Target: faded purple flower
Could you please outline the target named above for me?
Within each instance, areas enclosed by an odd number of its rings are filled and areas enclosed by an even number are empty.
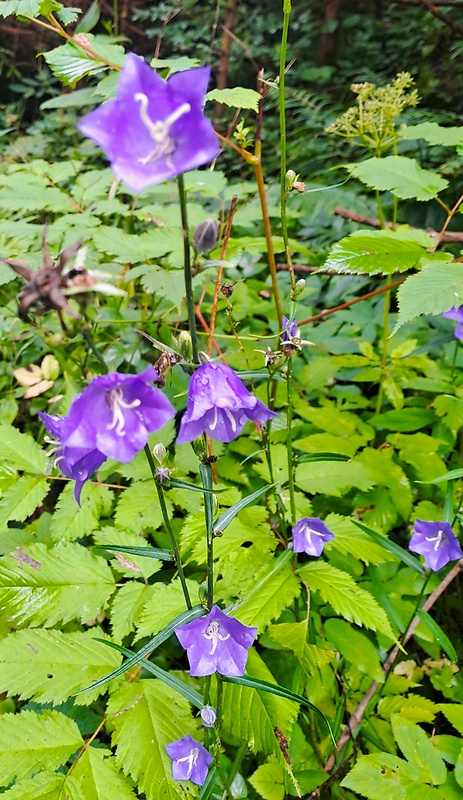
[[[421,520],[416,520],[414,526],[415,532],[412,537],[409,544],[409,549],[424,556],[427,566],[434,571],[438,571],[449,562],[463,558],[463,552],[458,541],[449,523],[445,522],[432,522]]]
[[[203,676],[212,674],[216,671],[225,676],[240,676],[244,675],[249,649],[255,639],[257,628],[245,626],[237,620],[224,614],[216,604],[208,615],[174,629],[180,644],[186,649],[190,666],[190,676]]]
[[[177,73],[164,80],[136,54],[128,53],[120,77],[116,98],[104,103],[80,121],[77,127],[84,135],[96,141],[105,152],[115,174],[135,193],[145,188],[207,163],[218,155],[219,143],[211,123],[203,114],[203,107],[211,70],[207,67],[196,68]]]
[[[335,538],[333,534],[321,520],[320,518],[308,518],[304,517],[296,523],[292,530],[293,536],[293,549],[295,553],[304,552],[312,556],[319,557],[323,551],[325,543]]]
[[[451,307],[448,311],[443,313],[443,317],[451,319],[456,320],[458,324],[457,325],[454,331],[454,336],[459,339],[463,341],[463,304],[458,307]]]
[[[76,481],[74,492],[75,499],[79,505],[83,485],[97,470],[106,461],[106,456],[97,450],[72,447],[62,447],[61,442],[61,435],[65,419],[38,411],[38,414],[44,425],[53,438],[52,443],[56,445],[55,454],[55,463],[65,476]]]
[[[149,385],[158,375],[151,365],[138,375],[114,373],[95,378],[80,395],[74,398],[67,416],[61,418],[41,413],[40,418],[47,429],[59,441],[59,465],[65,475],[74,478],[83,484],[107,457],[123,462],[129,462],[147,443],[149,435],[163,426],[176,413],[169,401],[160,390]],[[80,497],[81,485],[76,491]]]
[[[283,327],[282,338],[282,342],[290,342],[293,338],[297,336],[297,322],[295,316],[290,319],[284,316],[282,317]]]
[[[172,761],[172,775],[175,780],[188,780],[197,785],[201,786],[205,783],[209,767],[213,760],[213,758],[207,750],[198,742],[188,735],[164,747]]]
[[[187,409],[181,421],[180,430],[177,440],[179,444],[191,441],[205,433],[213,438],[223,442],[229,442],[238,436],[249,419],[262,424],[277,415],[246,389],[242,381],[228,365],[221,363],[208,362],[197,369],[191,378],[188,389]]]
[[[217,717],[215,709],[213,707],[206,705],[201,709],[200,714],[204,727],[210,728],[214,726]]]

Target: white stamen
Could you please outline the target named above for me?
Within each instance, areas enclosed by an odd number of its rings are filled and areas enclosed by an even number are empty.
[[[229,420],[232,428],[233,433],[235,433],[237,429],[236,420],[232,413],[229,409],[224,409],[225,413]]]
[[[302,531],[301,531],[308,542],[310,545],[311,543],[311,536],[313,535],[321,537],[323,537],[324,534],[317,531],[311,528],[307,525],[305,525]]]
[[[218,421],[218,415],[217,408],[218,407],[214,406],[214,418],[212,423],[210,424],[209,429],[210,431],[214,431],[217,425]]]
[[[193,768],[196,765],[200,751],[199,748],[192,748],[187,756],[180,758],[176,759],[177,763],[187,762],[188,764],[187,778],[190,778]]]
[[[219,641],[223,642],[230,638],[230,634],[228,633],[224,635],[220,633],[220,626],[218,622],[214,620],[209,622],[205,632],[202,633],[203,637],[211,641],[212,645],[209,655],[214,655],[216,651]]]
[[[425,537],[425,540],[429,542],[437,542],[434,546],[434,551],[437,551],[441,545],[443,539],[446,539],[444,531],[440,529],[435,537]]]
[[[170,157],[175,150],[175,144],[173,140],[169,135],[170,129],[174,123],[184,115],[191,111],[191,107],[188,103],[184,103],[173,112],[164,120],[160,120],[153,122],[148,115],[149,98],[143,93],[136,93],[134,99],[140,103],[140,119],[147,129],[152,139],[155,143],[155,147],[147,156],[138,159],[138,163],[145,164],[165,157],[167,166],[172,167]]]
[[[113,413],[113,417],[111,423],[106,426],[108,431],[115,429],[116,434],[120,436],[125,435],[124,426],[125,428],[125,420],[123,412],[123,409],[132,409],[140,406],[141,402],[138,398],[129,403],[124,400],[122,388],[117,388],[109,391],[106,395],[108,402]]]

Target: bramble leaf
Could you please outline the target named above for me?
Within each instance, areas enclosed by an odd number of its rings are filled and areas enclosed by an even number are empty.
[[[448,186],[448,181],[430,170],[422,169],[414,159],[401,156],[389,156],[381,158],[374,157],[347,167],[350,174],[358,179],[370,188],[382,191],[390,191],[401,199],[408,199],[413,198],[420,201],[425,201],[433,199]]]

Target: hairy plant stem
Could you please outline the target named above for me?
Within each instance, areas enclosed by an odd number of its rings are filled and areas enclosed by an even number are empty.
[[[191,609],[192,605],[184,573],[179,550],[175,535],[171,525],[164,495],[164,491],[162,487],[156,479],[156,466],[150,449],[148,444],[145,444],[144,450],[150,469],[157,492],[164,522],[170,539],[175,562],[182,588],[187,608]]]
[[[188,226],[187,207],[186,197],[183,174],[178,174],[177,180],[179,195],[181,215],[182,232],[184,247],[184,277],[188,317],[188,321],[192,343],[193,360],[196,365],[199,362],[194,303],[193,297],[190,252],[190,247]]]
[[[280,207],[281,215],[282,233],[289,273],[291,289],[291,298],[294,302],[296,298],[296,283],[289,242],[287,226],[287,193],[286,182],[287,160],[286,161],[287,151],[286,114],[285,101],[285,73],[286,63],[287,43],[291,5],[290,0],[285,0],[283,7],[283,25],[280,49],[279,82],[279,112],[280,134]]]
[[[382,405],[384,392],[384,382],[388,356],[389,324],[390,306],[391,294],[390,290],[392,282],[392,276],[388,275],[387,277],[383,319],[382,354],[381,359],[381,376],[379,388],[376,405],[376,414],[380,413]]]
[[[292,444],[292,360],[292,355],[287,360],[287,373],[286,377],[287,389],[287,447],[288,469],[288,485],[290,497],[291,521],[293,527],[296,522],[296,509],[295,498],[294,475],[293,449]]]

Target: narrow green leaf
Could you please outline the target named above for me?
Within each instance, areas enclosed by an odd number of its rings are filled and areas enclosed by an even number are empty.
[[[165,549],[149,547],[126,546],[109,544],[105,545],[101,544],[97,544],[90,548],[93,551],[101,552],[112,551],[130,554],[145,557],[153,558],[166,561],[174,561],[173,555],[169,550]]]
[[[417,611],[417,615],[426,627],[435,638],[438,643],[453,663],[458,663],[458,657],[455,649],[451,641],[442,629],[429,613],[421,609]]]
[[[425,481],[415,481],[416,483],[431,484],[436,484],[457,479],[463,477],[463,467],[458,469],[452,470],[431,480]]]
[[[307,453],[297,457],[297,463],[301,463],[323,461],[336,461],[347,462],[351,460],[351,457],[343,454],[337,453],[320,452],[316,453]],[[297,449],[297,442],[295,446]]]
[[[370,536],[377,544],[381,545],[384,549],[398,557],[402,562],[420,574],[424,576],[424,569],[420,562],[408,551],[386,537],[371,529],[356,520],[352,520],[354,524]]]
[[[175,676],[143,658],[139,658],[138,662],[145,669],[150,672],[169,686],[178,692],[195,707],[202,709],[204,705],[204,699],[200,694],[176,677]],[[138,654],[122,646],[110,641],[103,639],[96,640],[107,645],[115,649],[129,658],[136,656],[138,659]]]
[[[161,631],[155,636],[143,647],[132,656],[127,659],[121,666],[103,678],[93,683],[76,694],[80,694],[103,685],[126,671],[135,665],[149,653],[150,653],[170,637],[175,627],[186,624],[191,621],[205,615],[207,613],[203,606],[197,605],[179,615],[173,620]]]
[[[93,30],[99,22],[101,14],[98,0],[94,0],[76,27],[74,33],[87,33]]]
[[[315,705],[302,696],[291,691],[277,684],[274,684],[247,676],[223,676],[223,681],[236,684],[270,693],[282,698],[293,701],[308,708],[318,714],[324,721],[327,727],[334,746],[336,746],[336,742],[333,735],[330,723],[324,713]]]
[[[190,482],[179,479],[174,479],[169,479],[169,484],[165,486],[166,489],[173,488],[185,489],[203,494],[206,493],[215,494],[224,492],[229,490],[225,489],[216,490],[212,488],[207,488],[193,484]]]
[[[218,531],[223,532],[239,512],[248,505],[252,503],[270,489],[271,489],[274,484],[267,485],[259,489],[251,494],[240,500],[224,512],[214,521],[213,526],[214,531]]]
[[[201,788],[200,792],[197,796],[197,800],[208,800],[219,775],[217,768],[212,764],[208,772],[207,777],[205,782]]]

